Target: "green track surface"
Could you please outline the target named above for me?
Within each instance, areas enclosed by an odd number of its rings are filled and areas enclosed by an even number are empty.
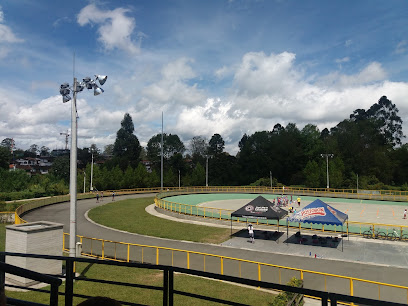
[[[240,199],[254,199],[260,195],[267,199],[275,199],[281,195],[273,194],[249,194],[237,193],[219,194],[213,193],[215,194],[194,194],[166,197],[165,200],[171,202],[184,204],[191,205],[197,205],[206,202],[225,200]],[[407,206],[406,202],[379,201],[377,200],[366,200],[354,199],[340,198],[318,197],[300,196],[303,201],[311,202],[318,198],[323,201],[327,203],[356,203],[380,205],[392,205]],[[292,195],[294,201],[299,195]],[[290,199],[291,195],[285,195]]]

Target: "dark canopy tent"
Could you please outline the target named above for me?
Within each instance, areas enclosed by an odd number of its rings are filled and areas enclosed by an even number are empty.
[[[232,217],[251,219],[271,219],[278,220],[278,232],[279,230],[279,220],[287,215],[287,211],[282,209],[275,205],[275,206],[268,200],[261,196],[259,196],[253,200],[237,210],[231,214],[231,234],[232,232]]]
[[[302,209],[292,216],[287,219],[287,236],[288,234],[288,228],[289,222],[309,223],[335,225],[342,226],[342,233],[343,231],[343,226],[344,222],[348,219],[348,215],[340,211],[325,203],[319,199],[317,199]]]

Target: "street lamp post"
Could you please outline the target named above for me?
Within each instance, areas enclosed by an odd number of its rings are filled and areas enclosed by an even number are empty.
[[[74,76],[72,88],[70,87],[68,83],[61,84],[60,89],[60,93],[63,98],[63,104],[71,100],[70,94],[72,89],[73,96],[71,106],[71,137],[70,160],[70,227],[69,250],[70,257],[76,257],[76,235],[77,219],[76,215],[77,197],[77,122],[76,99],[77,93],[83,91],[83,89],[94,89],[94,96],[98,95],[104,92],[96,83],[97,79],[100,85],[102,85],[106,82],[107,76],[95,75],[95,79],[93,80],[89,77],[84,78],[82,82],[77,82],[77,78]]]
[[[180,170],[179,169],[178,172],[179,178],[178,176],[179,180],[179,190],[181,186]]]
[[[208,163],[209,155],[204,156],[206,157],[206,187],[208,187]]]
[[[324,157],[326,158],[326,162],[327,178],[327,189],[329,189],[329,176],[328,163],[328,159],[329,157],[332,158],[334,157],[334,154],[321,154],[322,159]]]
[[[93,191],[93,150],[91,149],[92,159],[91,164],[91,168],[90,183],[90,191]]]

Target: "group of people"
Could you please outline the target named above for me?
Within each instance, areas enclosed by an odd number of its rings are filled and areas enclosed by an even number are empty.
[[[101,201],[103,201],[104,195],[103,196],[103,191],[101,191],[101,195],[100,196],[98,191],[96,194],[96,202],[99,203],[99,199]],[[115,199],[115,192],[112,192],[112,201],[116,200]]]
[[[292,196],[290,196],[290,201],[288,197],[289,196],[280,196],[282,197],[278,197],[272,201],[273,205],[277,205],[279,207],[284,207],[288,206],[289,210],[292,210],[291,213],[293,210],[293,207],[297,201],[298,207],[300,207],[301,199],[300,197],[297,197],[296,202],[295,199],[294,201]]]

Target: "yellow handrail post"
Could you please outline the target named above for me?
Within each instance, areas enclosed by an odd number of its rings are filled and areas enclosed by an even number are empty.
[[[206,257],[204,254],[203,258],[204,262],[204,268],[203,269],[205,273],[206,270],[206,259],[205,261]]]
[[[353,287],[353,280],[354,279],[350,278],[350,296],[354,296],[354,293],[353,290],[354,292]]]
[[[261,281],[261,266],[258,262],[258,281]]]
[[[159,249],[160,248],[156,247],[156,265],[159,265]]]
[[[130,244],[127,244],[127,262],[130,262]]]
[[[187,269],[190,269],[190,254],[191,253],[187,252]]]
[[[102,259],[104,259],[104,240],[102,240]]]
[[[223,275],[224,274],[223,263],[223,258],[221,255],[221,273],[219,274]]]

